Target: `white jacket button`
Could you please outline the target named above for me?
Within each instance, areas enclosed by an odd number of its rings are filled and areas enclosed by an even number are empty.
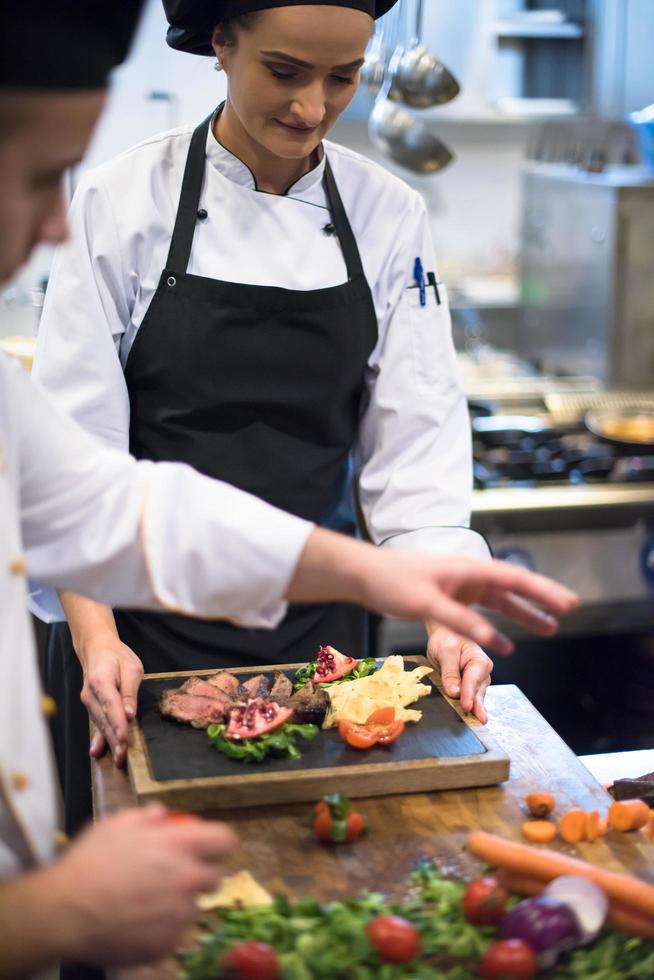
[[[17,557],[12,560],[10,564],[9,569],[10,574],[14,576],[25,575],[27,570],[25,560],[21,557]]]

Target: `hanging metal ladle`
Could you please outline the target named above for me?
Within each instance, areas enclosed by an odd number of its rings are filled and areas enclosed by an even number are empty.
[[[414,34],[408,48],[403,54],[396,67],[392,86],[388,96],[391,100],[401,102],[413,108],[426,108],[447,103],[456,97],[460,91],[460,87],[456,79],[434,54],[421,43],[422,34],[423,0],[417,0]]]
[[[397,163],[416,173],[429,174],[442,170],[453,158],[452,153],[425,124],[415,118],[408,112],[389,100],[388,96],[395,79],[395,74],[404,52],[403,46],[399,46],[392,56],[382,87],[379,92],[369,120],[369,136],[374,145]]]

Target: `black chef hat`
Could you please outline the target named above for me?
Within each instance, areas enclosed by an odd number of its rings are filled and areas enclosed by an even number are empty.
[[[344,7],[361,10],[376,18],[380,17],[393,7],[398,0],[163,0],[164,9],[170,25],[167,34],[167,42],[172,48],[194,54],[203,55],[212,55],[211,37],[215,25],[232,17],[275,7],[319,4]]]
[[[0,0],[0,87],[64,90],[104,88],[110,71],[125,59],[143,6],[143,0]]]

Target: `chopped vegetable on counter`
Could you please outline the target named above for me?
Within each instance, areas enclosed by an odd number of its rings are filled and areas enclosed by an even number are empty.
[[[572,808],[561,816],[559,823],[559,832],[563,840],[567,843],[576,844],[584,840],[586,836],[587,815],[583,809],[579,808]]]
[[[366,831],[366,822],[364,817],[353,808],[348,798],[344,794],[338,793],[324,797],[315,807],[313,813],[313,829],[316,836],[322,843],[352,843],[361,837]]]
[[[509,897],[508,893],[494,877],[484,877],[467,883],[463,899],[463,910],[466,921],[476,925],[495,925],[499,923],[505,913]]]
[[[608,823],[611,828],[623,832],[639,829],[647,826],[650,819],[650,810],[647,804],[641,800],[633,799],[631,800],[616,801],[610,805],[608,813]]]
[[[525,899],[505,914],[500,924],[499,932],[502,939],[520,940],[528,945],[534,953],[540,966],[549,967],[555,963],[560,953],[573,948],[581,943],[581,933],[577,918],[569,905],[549,895],[544,895]]]
[[[536,975],[537,964],[533,951],[527,943],[517,939],[499,941],[490,946],[481,961],[479,968],[479,975],[486,980],[528,980]]]
[[[546,820],[535,819],[526,821],[522,825],[522,832],[524,837],[532,843],[550,843],[556,839],[557,831],[555,824]]]
[[[534,792],[527,795],[526,800],[526,804],[530,814],[536,818],[542,819],[550,815],[555,808],[556,804],[555,798],[550,792]]]
[[[221,974],[234,980],[278,980],[280,973],[277,955],[272,947],[265,943],[254,941],[244,941],[236,944],[229,949],[221,961]]]
[[[383,915],[375,918],[368,925],[366,931],[371,944],[385,962],[394,963],[406,963],[414,960],[420,952],[421,946],[419,933],[415,926],[405,918],[395,915]]]

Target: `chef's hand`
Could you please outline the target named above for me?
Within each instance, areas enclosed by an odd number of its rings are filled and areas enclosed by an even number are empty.
[[[512,652],[513,644],[495,625],[469,605],[479,604],[498,611],[536,633],[550,636],[558,630],[555,617],[569,612],[579,604],[579,598],[567,588],[543,576],[511,564],[456,556],[438,557],[424,553],[393,551],[356,541],[317,527],[309,536],[286,592],[290,601],[342,601],[358,603],[379,614],[440,623],[486,648],[505,654]]]
[[[197,920],[199,913],[193,897],[198,893],[213,890],[221,878],[221,861],[235,846],[235,835],[225,824],[189,817],[182,820],[172,817],[160,803],[153,803],[142,809],[125,810],[92,826],[73,842],[63,857],[50,868],[50,885],[66,911],[65,934],[71,937],[65,959],[113,966],[148,962],[172,953],[182,938],[185,930]]]
[[[85,675],[81,698],[98,730],[91,740],[90,755],[98,759],[104,752],[108,743],[116,765],[125,766],[127,747],[128,723],[135,717],[138,691],[143,674],[143,666],[140,660],[126,644],[122,643],[117,634],[108,633],[98,637],[85,644],[78,654]]]
[[[432,664],[440,669],[441,680],[446,694],[451,698],[460,700],[461,708],[466,712],[472,712],[483,725],[487,722],[488,716],[484,706],[485,693],[491,681],[493,662],[476,643],[461,636],[438,624],[427,623],[428,635],[427,657]]]

